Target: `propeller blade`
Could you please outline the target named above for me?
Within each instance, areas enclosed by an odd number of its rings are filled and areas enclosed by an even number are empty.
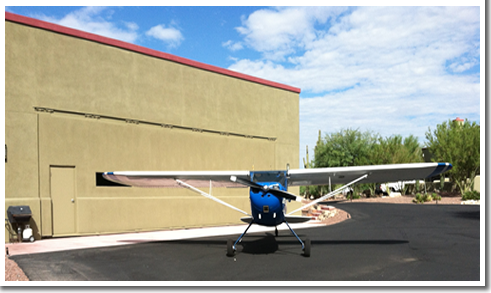
[[[267,187],[248,180],[242,179],[235,176],[231,176],[230,180],[234,182],[248,186],[252,188],[261,190],[265,192],[268,192],[276,196],[288,199],[297,201],[301,201],[303,199],[302,198],[295,195],[286,191],[280,190],[279,189],[267,188]]]
[[[249,180],[242,179],[235,176],[231,176],[230,180],[237,183],[242,184],[249,187],[258,189],[266,191],[267,190],[269,190],[263,186]]]
[[[279,197],[281,197],[292,200],[298,201],[300,202],[302,198],[295,195],[286,191],[281,190],[277,189],[269,189],[268,192],[275,195]]]

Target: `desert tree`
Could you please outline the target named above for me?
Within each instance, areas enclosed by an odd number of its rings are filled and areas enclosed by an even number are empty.
[[[437,125],[433,131],[429,128],[426,134],[426,145],[432,155],[432,160],[436,162],[447,162],[451,163],[453,167],[448,173],[451,181],[455,183],[462,194],[469,190],[473,190],[475,176],[479,170],[480,166],[480,126],[475,122],[471,122],[466,119],[464,122],[450,120]]]

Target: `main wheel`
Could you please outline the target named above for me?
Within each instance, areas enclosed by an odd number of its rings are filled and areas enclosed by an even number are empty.
[[[275,236],[278,237],[278,230],[276,226],[275,229]]]
[[[233,247],[234,241],[232,239],[228,239],[227,242],[227,256],[230,257],[234,256],[235,255],[235,251]]]
[[[304,256],[306,257],[310,257],[311,246],[311,242],[309,238],[305,239],[304,244]]]

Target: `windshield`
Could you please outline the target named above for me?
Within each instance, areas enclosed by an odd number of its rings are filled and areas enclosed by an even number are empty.
[[[279,183],[284,187],[286,187],[287,181],[286,175],[286,171],[260,171],[258,172],[251,172],[252,181],[255,182],[275,182]]]

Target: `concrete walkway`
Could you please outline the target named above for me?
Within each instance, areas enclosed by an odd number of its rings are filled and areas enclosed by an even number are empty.
[[[10,256],[17,255],[32,254],[61,251],[80,249],[126,245],[149,242],[160,241],[167,241],[207,237],[233,235],[242,234],[248,225],[243,225],[187,229],[131,233],[116,234],[92,236],[80,236],[74,237],[54,238],[38,240],[32,243],[28,242],[18,243],[7,243],[5,246]],[[292,229],[312,228],[318,226],[325,226],[324,222],[310,221],[302,224],[291,224]],[[268,227],[252,225],[247,233],[266,232],[270,231],[274,233],[274,227]],[[288,230],[287,225],[283,224],[278,226],[278,230]]]

